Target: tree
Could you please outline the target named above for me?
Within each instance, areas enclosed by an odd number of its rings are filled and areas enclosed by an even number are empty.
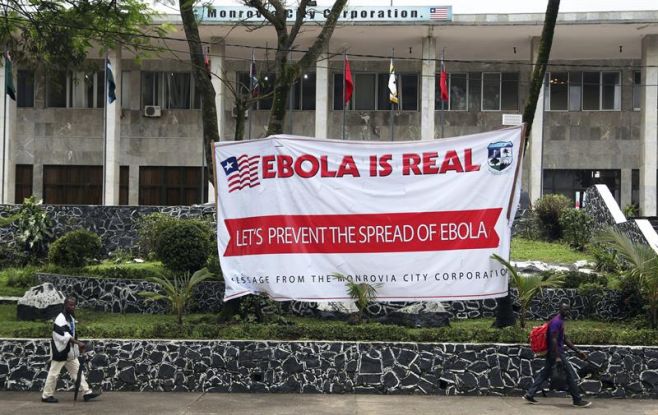
[[[31,2],[19,0],[6,0],[0,8],[0,43],[10,50],[16,60],[35,64],[39,63],[66,69],[83,67],[92,47],[100,45],[101,51],[120,46],[136,52],[142,51],[150,48],[149,44],[152,37],[164,35],[169,28],[165,25],[152,25],[152,18],[154,12],[146,3],[138,0],[42,0]]]
[[[555,275],[544,278],[540,276],[533,276],[525,277],[518,274],[513,266],[507,261],[496,254],[493,254],[492,257],[507,268],[510,273],[510,285],[517,289],[519,306],[520,304],[519,320],[521,328],[525,328],[525,317],[530,304],[536,295],[540,293],[543,288],[551,288],[560,287],[563,283],[563,277]]]
[[[297,62],[288,62],[288,55],[294,49],[295,43],[303,25],[310,0],[300,0],[296,10],[296,19],[291,26],[287,26],[287,9],[285,1],[275,0],[244,0],[244,4],[257,10],[271,25],[275,29],[277,37],[277,47],[274,59],[275,78],[273,88],[273,101],[267,131],[267,135],[282,134],[289,92],[293,83],[299,76],[316,62],[321,53],[326,47],[332,35],[338,20],[347,0],[339,0],[335,1],[320,32],[311,46]]]
[[[543,82],[551,50],[555,26],[560,4],[560,0],[548,0],[543,29],[537,58],[533,72],[528,99],[525,106],[523,116],[523,120],[526,124],[524,140],[527,148],[529,134],[531,130],[538,99]],[[514,323],[513,304],[508,295],[498,300],[498,304],[494,326],[500,328],[513,325]]]
[[[597,238],[597,242],[602,243],[615,250],[624,263],[628,265],[627,275],[626,278],[637,278],[640,283],[640,290],[646,302],[649,313],[650,326],[654,329],[658,327],[658,255],[654,249],[647,245],[634,243],[625,235],[619,231],[614,229],[607,229],[600,234]]]
[[[358,312],[355,319],[360,322],[366,314],[367,308],[376,298],[376,292],[383,284],[356,283],[347,279],[344,275],[338,273],[330,274],[339,281],[344,282],[346,287],[347,292],[354,302],[357,308]]]

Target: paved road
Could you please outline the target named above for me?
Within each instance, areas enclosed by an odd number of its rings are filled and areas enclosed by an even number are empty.
[[[592,407],[584,409],[570,407],[570,399],[562,398],[541,399],[540,405],[528,405],[518,397],[468,397],[350,395],[252,394],[152,393],[105,393],[96,401],[73,403],[73,393],[58,393],[59,404],[44,404],[40,402],[40,394],[32,392],[0,392],[0,414],[22,415],[35,414],[90,414],[94,415],[115,414],[183,414],[196,415],[207,414],[326,415],[363,415],[368,414],[379,415],[436,414],[469,415],[504,414],[515,415],[542,415],[589,413],[600,415],[658,415],[658,400],[622,400],[602,399],[594,400]]]

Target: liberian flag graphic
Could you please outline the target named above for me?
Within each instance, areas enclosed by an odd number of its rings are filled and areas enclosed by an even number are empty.
[[[243,154],[237,157],[233,156],[229,157],[220,163],[227,177],[228,187],[229,193],[248,187],[255,187],[260,185],[258,173],[259,156],[250,156]]]
[[[430,8],[430,19],[435,20],[447,20],[449,16],[448,9],[447,7],[434,7]]]

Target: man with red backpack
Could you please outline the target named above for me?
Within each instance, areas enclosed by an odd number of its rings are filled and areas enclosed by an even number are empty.
[[[539,373],[532,384],[523,397],[523,399],[532,404],[538,403],[534,396],[540,389],[545,381],[549,380],[552,371],[555,365],[562,361],[566,375],[569,392],[573,399],[573,405],[577,407],[587,407],[591,405],[591,402],[584,400],[579,391],[576,381],[576,374],[573,368],[566,358],[564,347],[565,344],[580,356],[583,360],[587,360],[587,355],[576,348],[571,341],[568,340],[564,332],[564,320],[570,316],[570,306],[567,304],[561,304],[558,314],[549,321],[547,334],[548,340],[548,347],[545,366]]]

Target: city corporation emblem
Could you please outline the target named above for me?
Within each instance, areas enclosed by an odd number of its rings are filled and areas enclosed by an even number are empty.
[[[489,144],[487,148],[488,152],[488,165],[491,172],[498,174],[507,171],[509,166],[511,166],[513,162],[513,143],[508,141],[502,141]]]

